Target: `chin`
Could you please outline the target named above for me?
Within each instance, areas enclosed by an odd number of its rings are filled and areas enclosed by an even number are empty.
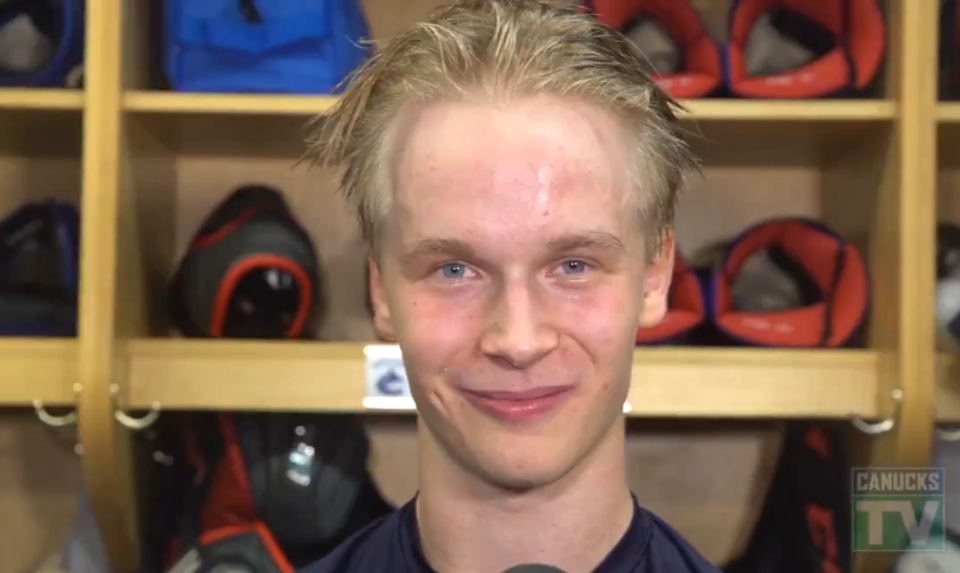
[[[502,490],[518,493],[524,493],[542,488],[560,480],[572,470],[572,465],[530,465],[522,467],[511,466],[500,463],[485,464],[481,463],[480,472],[481,477],[490,485]]]
[[[490,485],[503,490],[518,492],[524,492],[544,487],[559,481],[573,470],[581,460],[572,444],[557,446],[542,444],[538,447],[519,443],[511,446],[490,448],[479,448],[474,450],[472,464],[480,478]]]

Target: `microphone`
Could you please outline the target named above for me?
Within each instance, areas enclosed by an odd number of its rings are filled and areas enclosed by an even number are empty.
[[[552,566],[541,564],[529,563],[531,564],[521,564],[511,567],[502,573],[566,573],[562,570]]]

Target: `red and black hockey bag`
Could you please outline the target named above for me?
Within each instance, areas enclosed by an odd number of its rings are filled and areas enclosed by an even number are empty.
[[[311,329],[323,316],[325,305],[320,263],[310,236],[297,220],[279,191],[263,185],[244,185],[235,190],[208,215],[193,238],[170,284],[170,313],[173,323],[182,334],[189,337],[277,339],[311,338]]]
[[[619,31],[642,47],[639,36],[647,30],[661,31],[676,48],[670,51],[676,55],[676,62],[664,69],[648,69],[653,80],[672,96],[679,99],[707,97],[720,88],[723,81],[723,70],[720,47],[704,25],[697,10],[686,0],[590,0],[583,5],[587,10],[592,11],[600,21]]]
[[[880,69],[886,44],[886,30],[883,15],[876,0],[735,0],[730,12],[728,42],[726,49],[726,86],[733,95],[747,98],[800,99],[852,95],[864,92],[872,83]],[[807,55],[788,69],[766,73],[752,74],[748,62],[748,51],[753,33],[761,18],[768,22],[781,42],[771,42],[765,52],[750,54],[755,58],[782,59],[787,41]]]
[[[869,307],[869,278],[863,257],[856,247],[818,221],[798,218],[781,218],[765,221],[749,228],[731,242],[718,269],[714,273],[707,298],[711,324],[723,344],[801,348],[854,346],[862,334]],[[761,295],[751,293],[749,286],[743,287],[749,267],[757,257],[766,257],[769,267],[758,278],[766,279],[775,274],[786,276],[795,295],[790,305],[764,307]],[[747,294],[738,296],[738,288]]]
[[[842,432],[832,427],[796,422],[788,425],[778,464],[760,516],[743,554],[723,568],[726,573],[848,573],[851,569],[850,473]]]
[[[168,567],[196,559],[201,568],[197,571],[213,571],[216,565],[244,565],[252,573],[290,573],[323,557],[356,531],[395,509],[382,497],[366,468],[370,445],[360,421],[350,415],[257,413],[229,414],[185,414],[179,424],[183,452],[195,477],[180,511],[176,532],[166,562]]]

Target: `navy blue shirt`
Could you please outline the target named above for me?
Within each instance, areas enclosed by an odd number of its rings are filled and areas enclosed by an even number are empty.
[[[300,573],[436,573],[427,562],[421,547],[417,523],[414,498],[398,510],[359,531],[322,560],[303,569]],[[720,573],[719,569],[705,559],[673,529],[658,517],[640,506],[636,501],[634,515],[628,530],[594,573]]]

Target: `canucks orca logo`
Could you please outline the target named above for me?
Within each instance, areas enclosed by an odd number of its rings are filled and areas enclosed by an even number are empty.
[[[396,370],[391,368],[377,380],[377,390],[384,395],[391,396],[400,396],[404,395],[405,385],[405,381],[404,377],[398,374]]]

